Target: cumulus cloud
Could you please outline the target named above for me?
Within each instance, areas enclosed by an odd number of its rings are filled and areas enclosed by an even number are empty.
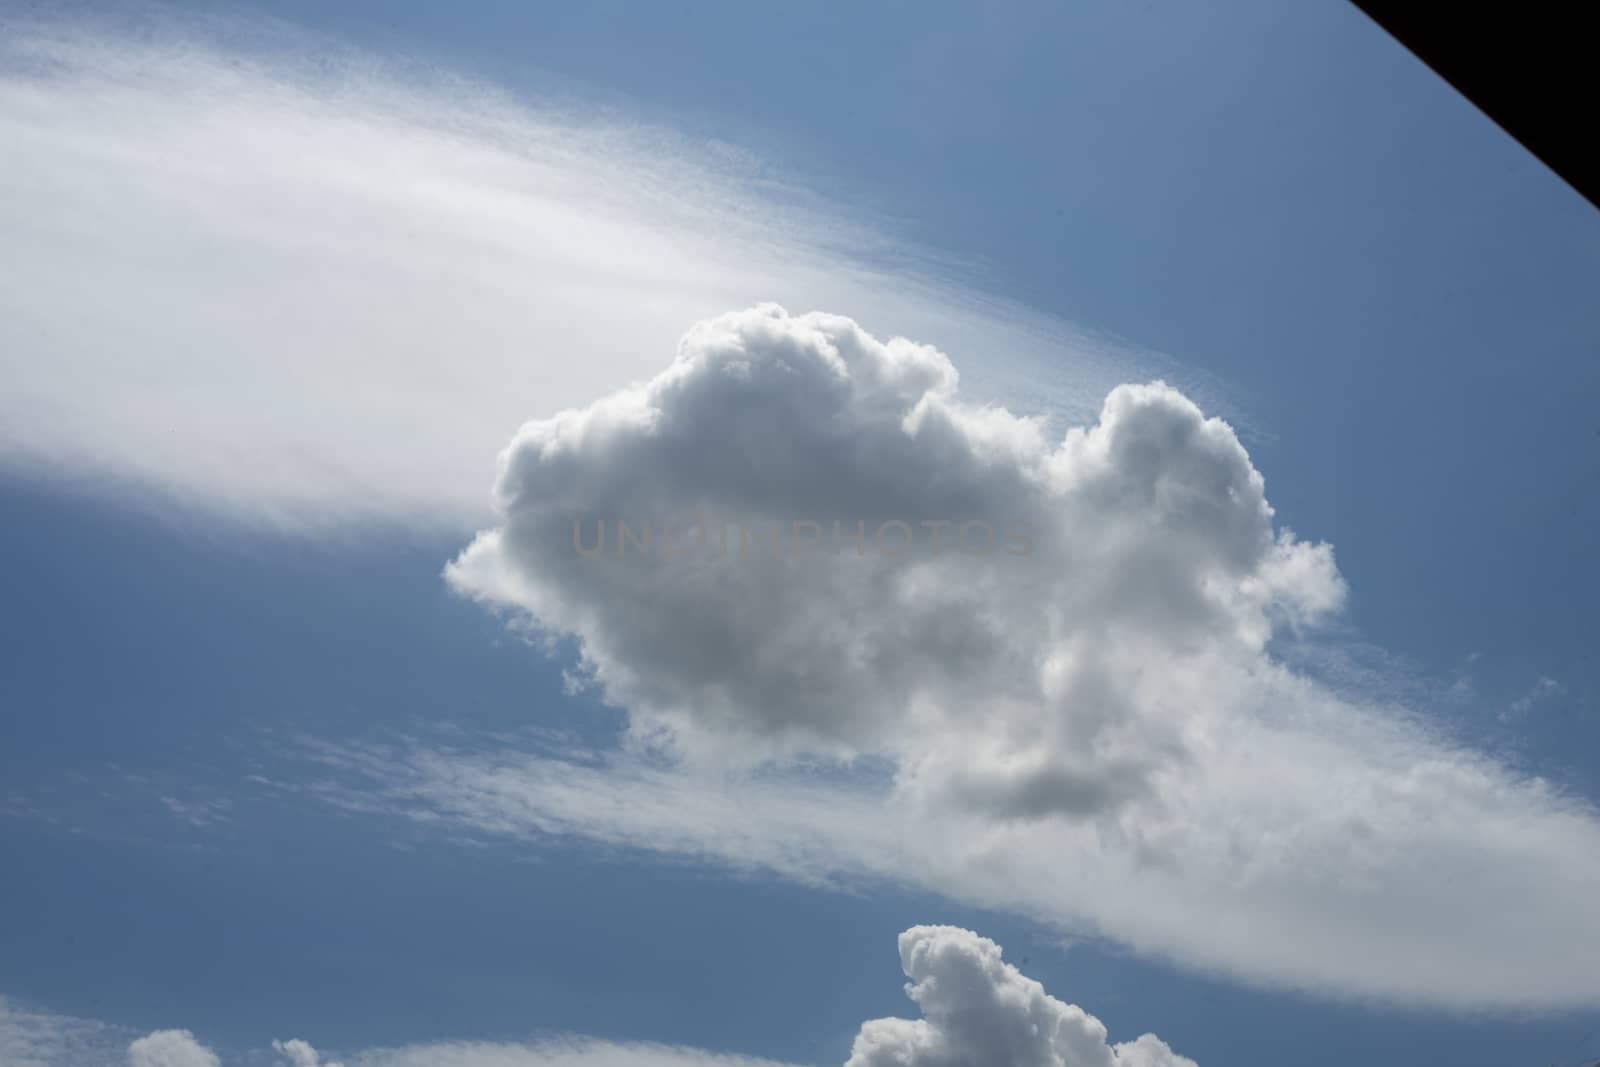
[[[764,298],[849,309],[880,327],[997,354],[983,371],[993,392],[1039,391],[1042,404],[1074,409],[1152,358],[1110,347],[1051,319],[972,293],[932,259],[782,183],[752,157],[566,104],[557,109],[417,66],[390,65],[266,23],[33,23],[0,16],[0,138],[11,148],[0,181],[0,317],[7,325],[0,365],[0,467],[81,481],[111,479],[253,520],[301,528],[372,517],[467,530],[483,519],[493,453],[530,410],[569,407],[647,373],[688,321]]]
[[[220,1061],[216,1054],[196,1040],[193,1034],[186,1030],[161,1030],[135,1040],[128,1047],[128,1067],[220,1067]]]
[[[923,1011],[922,1020],[880,1019],[863,1023],[845,1067],[1196,1067],[1149,1033],[1130,1043],[1107,1045],[1105,1027],[1093,1015],[1048,995],[1041,985],[1002,960],[999,945],[968,930],[945,926],[917,926],[899,936],[899,949],[909,995]],[[649,1043],[620,1043],[570,1035],[531,1043],[443,1042],[361,1051],[351,1063],[366,1067],[782,1067],[773,1060]],[[101,1024],[18,1009],[0,997],[0,1046],[9,1067],[65,1067],[71,1054],[74,1067],[113,1063]],[[220,1067],[220,1059],[186,1030],[159,1030],[127,1045],[127,1067]],[[286,1067],[338,1067],[304,1040],[272,1041]],[[83,1034],[92,1034],[100,1050],[86,1055]]]
[[[917,926],[899,935],[900,964],[910,981],[905,990],[922,1012],[921,1020],[890,1018],[866,1022],[859,1031],[846,1067],[1132,1067],[1196,1067],[1194,1061],[1176,1054],[1152,1033],[1131,1042],[1108,1045],[1106,1028],[1097,1017],[1047,994],[1042,985],[1003,961],[1001,946],[970,931],[950,926]]]
[[[1197,698],[1189,677],[1199,664],[1252,662],[1280,622],[1309,620],[1339,605],[1344,590],[1329,549],[1274,530],[1261,479],[1230,428],[1163,383],[1115,388],[1094,424],[1051,444],[1040,421],[965,402],[951,360],[935,349],[899,338],[881,342],[848,318],[763,306],[699,323],[682,339],[672,365],[647,382],[523,427],[504,455],[496,495],[500,524],[477,539],[447,571],[458,589],[525,613],[539,627],[578,638],[584,666],[609,700],[631,711],[636,733],[690,752],[737,742],[761,757],[806,752],[895,756],[904,786],[1006,815],[1094,814],[1150,792],[1152,776],[1189,752]]]
[[[291,1039],[287,1041],[273,1040],[272,1045],[273,1049],[281,1054],[289,1061],[290,1067],[343,1067],[337,1062],[323,1060],[315,1048],[305,1041],[297,1039]]]
[[[306,53],[296,38],[231,53],[195,37],[94,35],[7,24],[0,43],[0,137],[17,148],[0,174],[5,350],[0,355],[0,465],[127,480],[249,517],[299,525],[371,516],[473,523],[484,514],[485,459],[530,412],[558,412],[517,436],[499,484],[500,519],[451,569],[458,587],[581,640],[591,681],[634,714],[636,747],[606,768],[507,754],[345,752],[382,803],[487,833],[569,833],[772,868],[801,878],[886,877],[1113,938],[1137,950],[1262,983],[1456,1006],[1544,1006],[1600,1003],[1600,928],[1588,903],[1600,894],[1600,822],[1589,804],[1455,743],[1399,709],[1346,699],[1274,661],[1272,638],[1336,609],[1343,588],[1328,550],[1274,527],[1260,477],[1229,427],[1200,413],[1192,389],[1117,385],[1150,367],[1019,309],[983,301],[878,237],[662,133],[534,109],[429,73],[424,80]],[[682,522],[697,506],[717,520],[905,520],[926,544],[925,520],[1021,522],[1028,553],[878,555],[721,561],[573,560],[570,518]],[[721,778],[709,770],[807,753],[886,755],[893,781],[832,787],[765,773]],[[957,377],[939,352],[830,316],[789,317],[769,308],[708,322],[667,372],[619,394],[616,383],[650,376],[684,323],[770,297],[796,307],[845,307],[873,330],[985,356]],[[1043,424],[974,402],[1014,392],[1017,381],[1055,385],[1044,403],[1082,426],[1053,442]]]
[[[502,455],[496,522],[448,568],[450,582],[542,633],[575,637],[584,676],[631,715],[629,746],[594,765],[552,757],[404,749],[321,752],[349,772],[328,796],[498,835],[570,834],[773,870],[814,883],[880,878],[1008,909],[1193,967],[1315,992],[1455,1006],[1543,1007],[1600,1003],[1600,926],[1585,902],[1600,892],[1600,821],[1590,803],[1461,744],[1412,710],[1329,688],[1275,657],[1274,642],[1338,610],[1345,590],[1330,549],[1276,526],[1261,477],[1230,427],[1162,383],[1113,388],[1095,420],[1052,440],[1044,423],[966,401],[951,361],[925,344],[876,338],[849,319],[763,306],[701,322],[654,379],[526,425]],[[936,552],[926,520],[1020,522],[1027,550],[965,551],[948,537]],[[876,542],[874,527],[899,519],[914,539],[891,557]],[[833,521],[866,527],[865,543],[830,543]],[[843,760],[842,776],[797,772],[818,758]],[[745,539],[695,535],[696,515],[711,529],[749,529]],[[798,538],[793,520],[815,520],[824,536]],[[613,524],[599,552],[597,519]]]

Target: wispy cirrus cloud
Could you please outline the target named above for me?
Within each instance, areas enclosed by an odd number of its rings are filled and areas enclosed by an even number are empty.
[[[1458,1010],[1533,1011],[1592,1006],[1600,997],[1592,983],[1593,925],[1585,894],[1594,881],[1600,825],[1591,807],[1411,724],[1280,677],[1280,694],[1297,700],[1296,725],[1241,724],[1235,744],[1167,819],[1121,832],[1061,818],[1002,824],[981,814],[920,807],[882,785],[849,786],[801,771],[714,775],[618,756],[601,763],[506,751],[472,754],[457,747],[320,745],[308,757],[331,771],[293,787],[367,817],[412,819],[432,834],[534,849],[556,837],[744,872],[764,872],[823,889],[911,888],[1028,917],[1071,935],[1104,937],[1142,955],[1259,986],[1340,998]]]
[[[113,1062],[110,1058],[125,1049],[128,1038],[115,1028],[96,1021],[42,1011],[0,995],[0,1062],[10,1067],[96,1067]]]
[[[246,1063],[274,1067],[783,1067],[773,1060],[660,1044],[614,1042],[574,1035],[523,1043],[475,1041],[450,1041],[362,1050],[345,1059],[332,1059],[302,1039],[274,1040],[269,1048],[244,1050],[235,1056],[225,1056],[189,1029],[164,1029],[133,1037],[128,1030],[96,1021],[37,1010],[0,996],[0,1061],[8,1067],[228,1067]]]
[[[762,299],[846,309],[876,327],[992,354],[980,384],[1070,411],[1091,402],[1135,364],[1147,372],[1161,363],[961,285],[934,259],[775,177],[751,157],[570,102],[540,105],[418,65],[388,64],[272,24],[130,19],[72,26],[7,19],[0,37],[0,135],[12,149],[0,179],[0,320],[0,466],[59,479],[105,481],[251,520],[304,529],[369,518],[462,530],[484,519],[494,452],[528,412],[572,406],[654,370],[653,359],[692,320]]]

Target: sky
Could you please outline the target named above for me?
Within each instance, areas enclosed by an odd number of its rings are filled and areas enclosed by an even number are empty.
[[[1595,533],[1600,527],[1600,220],[1592,207],[1346,3],[1189,4],[1009,4],[981,18],[956,5],[461,5],[9,6],[0,10],[0,633],[0,1061],[3,1065],[812,1065],[1583,1064],[1600,1056],[1600,796]],[[654,549],[627,556],[616,524],[654,525]],[[986,552],[954,539],[972,522],[999,534]]]

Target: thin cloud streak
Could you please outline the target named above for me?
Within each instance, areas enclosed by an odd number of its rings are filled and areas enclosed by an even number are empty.
[[[1065,818],[1006,822],[922,805],[873,781],[841,784],[799,771],[723,775],[669,768],[621,753],[600,761],[507,751],[474,754],[455,748],[308,743],[303,756],[332,777],[292,788],[365,817],[409,819],[446,837],[538,845],[551,838],[573,839],[746,873],[763,872],[824,889],[912,888],[1027,917],[1075,936],[1101,936],[1145,956],[1268,989],[1290,989],[1337,999],[1465,1011],[1526,1013],[1600,1004],[1592,968],[1597,935],[1587,903],[1600,875],[1600,819],[1589,805],[1449,744],[1401,717],[1350,705],[1282,672],[1269,683],[1299,708],[1294,722],[1243,724],[1224,761],[1186,796],[1183,818],[1148,826],[1084,823]]]
[[[950,281],[947,267],[777,180],[732,152],[565,105],[554,111],[427,69],[397,67],[266,24],[156,22],[85,29],[11,21],[0,38],[0,135],[13,149],[0,179],[1,258],[0,466],[21,474],[134,489],[254,523],[304,530],[373,519],[461,532],[484,521],[495,453],[530,410],[560,410],[648,373],[691,321],[763,299],[848,310],[875,328],[993,357],[969,375],[969,393],[1035,392],[1031,407],[1077,416],[1127,374],[1178,373],[1174,367]]]

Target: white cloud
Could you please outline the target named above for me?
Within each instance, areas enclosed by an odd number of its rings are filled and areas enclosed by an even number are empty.
[[[128,1048],[128,1067],[220,1067],[220,1061],[214,1053],[196,1040],[193,1034],[186,1030],[161,1030],[133,1041]]]
[[[225,1064],[264,1062],[256,1055],[243,1052],[239,1058],[222,1058],[187,1030],[161,1030],[130,1040],[123,1029],[95,1021],[34,1010],[0,996],[0,1063],[7,1067],[221,1067]],[[363,1050],[348,1061],[352,1067],[783,1067],[775,1061],[691,1048],[645,1043],[621,1043],[580,1036],[564,1036],[529,1043],[443,1042]],[[272,1041],[268,1062],[285,1067],[340,1067],[303,1039]]]
[[[965,929],[918,925],[899,936],[899,949],[905,973],[914,981],[906,990],[923,1011],[923,1020],[880,1019],[863,1023],[846,1067],[1158,1067],[1196,1067],[1150,1034],[1117,1046],[1107,1045],[1104,1025],[1077,1007],[1048,996],[1040,985],[1001,960],[1000,946]],[[648,1043],[622,1043],[568,1035],[529,1043],[441,1042],[360,1051],[350,1061],[353,1067],[783,1067],[774,1061],[726,1053]],[[111,1028],[98,1023],[24,1010],[0,997],[0,1052],[7,1067],[104,1067],[118,1062]],[[136,1039],[126,1046],[127,1067],[222,1067],[218,1056],[186,1030],[161,1030]],[[302,1039],[271,1042],[284,1067],[339,1067]]]
[[[39,1011],[0,995],[0,1063],[7,1067],[98,1067],[114,1063],[112,1056],[121,1051],[117,1032],[112,1028],[96,1021]]]
[[[1600,942],[1590,901],[1600,881],[1600,822],[1591,808],[1387,712],[1350,704],[1309,684],[1269,670],[1264,713],[1241,716],[1157,817],[1088,821],[1056,817],[1021,822],[950,808],[933,811],[888,788],[843,785],[806,769],[731,775],[664,767],[622,755],[597,763],[504,752],[477,756],[447,749],[321,747],[316,757],[337,773],[317,794],[362,813],[399,815],[480,841],[569,837],[744,870],[764,870],[816,887],[893,886],[935,892],[972,905],[1024,915],[1069,934],[1105,937],[1140,954],[1257,985],[1339,997],[1463,1010],[1530,1010],[1595,1006],[1600,994],[1592,967]]]
[[[1332,691],[1274,658],[1271,641],[1337,609],[1344,590],[1330,551],[1274,527],[1262,480],[1230,428],[1161,384],[1115,388],[1096,421],[1050,443],[1041,424],[963,402],[952,366],[939,352],[904,341],[881,343],[845,319],[762,307],[703,323],[688,334],[671,366],[648,383],[524,427],[502,458],[498,521],[448,571],[457,587],[579,640],[586,670],[608,699],[630,710],[632,745],[597,768],[548,758],[413,751],[324,753],[370,778],[343,786],[342,803],[392,808],[497,834],[563,833],[775,870],[813,882],[884,878],[1111,938],[1144,953],[1278,987],[1458,1007],[1546,1007],[1600,1003],[1600,925],[1586,902],[1600,892],[1600,819],[1588,803],[1455,742],[1408,711]],[[715,539],[683,556],[582,557],[573,547],[571,520],[677,521],[697,507],[718,521],[1024,519],[1032,532],[1030,553],[801,554],[717,559]],[[807,776],[784,762],[799,756],[871,760],[842,775]]]
[[[431,70],[392,67],[265,25],[104,25],[90,30],[0,22],[0,137],[11,149],[0,177],[0,321],[0,465],[80,480],[109,478],[254,520],[304,528],[373,517],[467,529],[484,518],[491,455],[530,410],[576,405],[645,373],[688,322],[763,299],[848,309],[878,327],[995,355],[982,371],[992,392],[1027,390],[1049,407],[1091,403],[1132,366],[1157,362],[1095,341],[1054,321],[946,282],[933,261],[829,210],[768,174],[665,132],[573,109],[541,109]]]
[[[1131,1042],[1108,1045],[1106,1028],[1095,1016],[1049,995],[1042,986],[1002,960],[1001,946],[968,930],[946,926],[917,926],[899,935],[901,965],[908,979],[907,993],[924,1015],[918,1021],[892,1018],[869,1021],[861,1027],[846,1067],[1068,1067],[1196,1067],[1194,1061],[1178,1055],[1152,1033]]]
[[[162,1029],[131,1039],[127,1029],[92,1020],[41,1011],[0,995],[0,1064],[4,1067],[221,1067],[222,1058],[187,1029]],[[324,1060],[309,1043],[298,1039],[272,1042],[275,1063],[285,1063],[285,1067],[341,1067],[340,1063]]]
[[[1329,549],[1274,532],[1261,478],[1229,428],[1162,383],[1112,390],[1095,425],[1050,444],[1041,423],[963,401],[954,366],[939,351],[901,339],[881,342],[844,317],[816,314],[795,317],[772,304],[699,323],[683,338],[672,365],[644,384],[523,427],[504,456],[496,496],[500,518],[447,571],[464,592],[523,611],[540,627],[579,638],[584,664],[611,702],[630,710],[636,734],[690,752],[739,744],[761,757],[801,751],[894,756],[904,788],[1009,815],[1095,814],[1149,793],[1158,774],[1191,751],[1208,716],[1193,685],[1195,672],[1255,662],[1278,620],[1307,621],[1339,605],[1344,591]],[[621,523],[654,539],[654,553],[623,543]]]
[[[451,1042],[378,1050],[362,1054],[353,1063],[354,1067],[782,1067],[774,1061],[681,1047],[642,1043],[617,1043],[584,1038],[568,1038],[528,1044],[504,1044],[473,1042]]]
[[[1040,426],[961,403],[940,357],[909,343],[883,347],[832,317],[799,328],[847,342],[842,379],[799,340],[788,364],[761,348],[742,383],[716,337],[688,358],[672,411],[694,413],[712,385],[756,406],[765,424],[733,407],[676,441],[689,463],[663,463],[636,421],[660,382],[527,430],[512,455],[516,473],[583,506],[679,502],[696,490],[738,514],[803,518],[811,504],[911,519],[959,518],[959,507],[1019,508],[1048,534],[1019,568],[1008,560],[867,562],[853,582],[821,566],[735,571],[732,599],[643,567],[561,573],[534,538],[556,508],[503,481],[507,521],[459,564],[458,582],[584,637],[597,681],[679,752],[698,757],[870,752],[893,760],[895,782],[876,792],[779,775],[661,767],[629,754],[603,771],[555,760],[353,751],[375,796],[344,796],[500,833],[568,833],[778,870],[800,878],[889,878],[1111,937],[1140,951],[1264,983],[1457,1007],[1599,1004],[1600,823],[1589,805],[1439,736],[1398,710],[1345,699],[1290,672],[1267,655],[1269,637],[1336,606],[1340,587],[1328,552],[1274,532],[1258,475],[1230,431],[1171,390],[1149,385],[1116,391],[1096,423],[1056,445]],[[373,516],[464,524],[483,515],[484,461],[528,412],[580,408],[623,381],[649,375],[684,323],[759,299],[850,309],[875,329],[986,356],[962,383],[992,398],[1049,365],[1050,406],[1085,421],[1134,358],[893,261],[902,251],[823,212],[790,209],[794,195],[655,132],[526,108],[434,76],[424,89],[358,62],[304,63],[296,40],[271,58],[228,54],[194,37],[119,39],[7,25],[0,52],[0,138],[15,148],[0,175],[0,319],[0,464],[127,480],[247,517],[300,526]],[[659,477],[634,483],[582,441],[590,426]],[[771,389],[781,366],[798,390]],[[843,479],[814,477],[827,458]]]
[[[292,1067],[343,1067],[339,1063],[323,1060],[315,1048],[305,1041],[298,1039],[291,1039],[286,1041],[274,1040],[272,1044],[273,1049],[283,1055],[289,1062]]]

